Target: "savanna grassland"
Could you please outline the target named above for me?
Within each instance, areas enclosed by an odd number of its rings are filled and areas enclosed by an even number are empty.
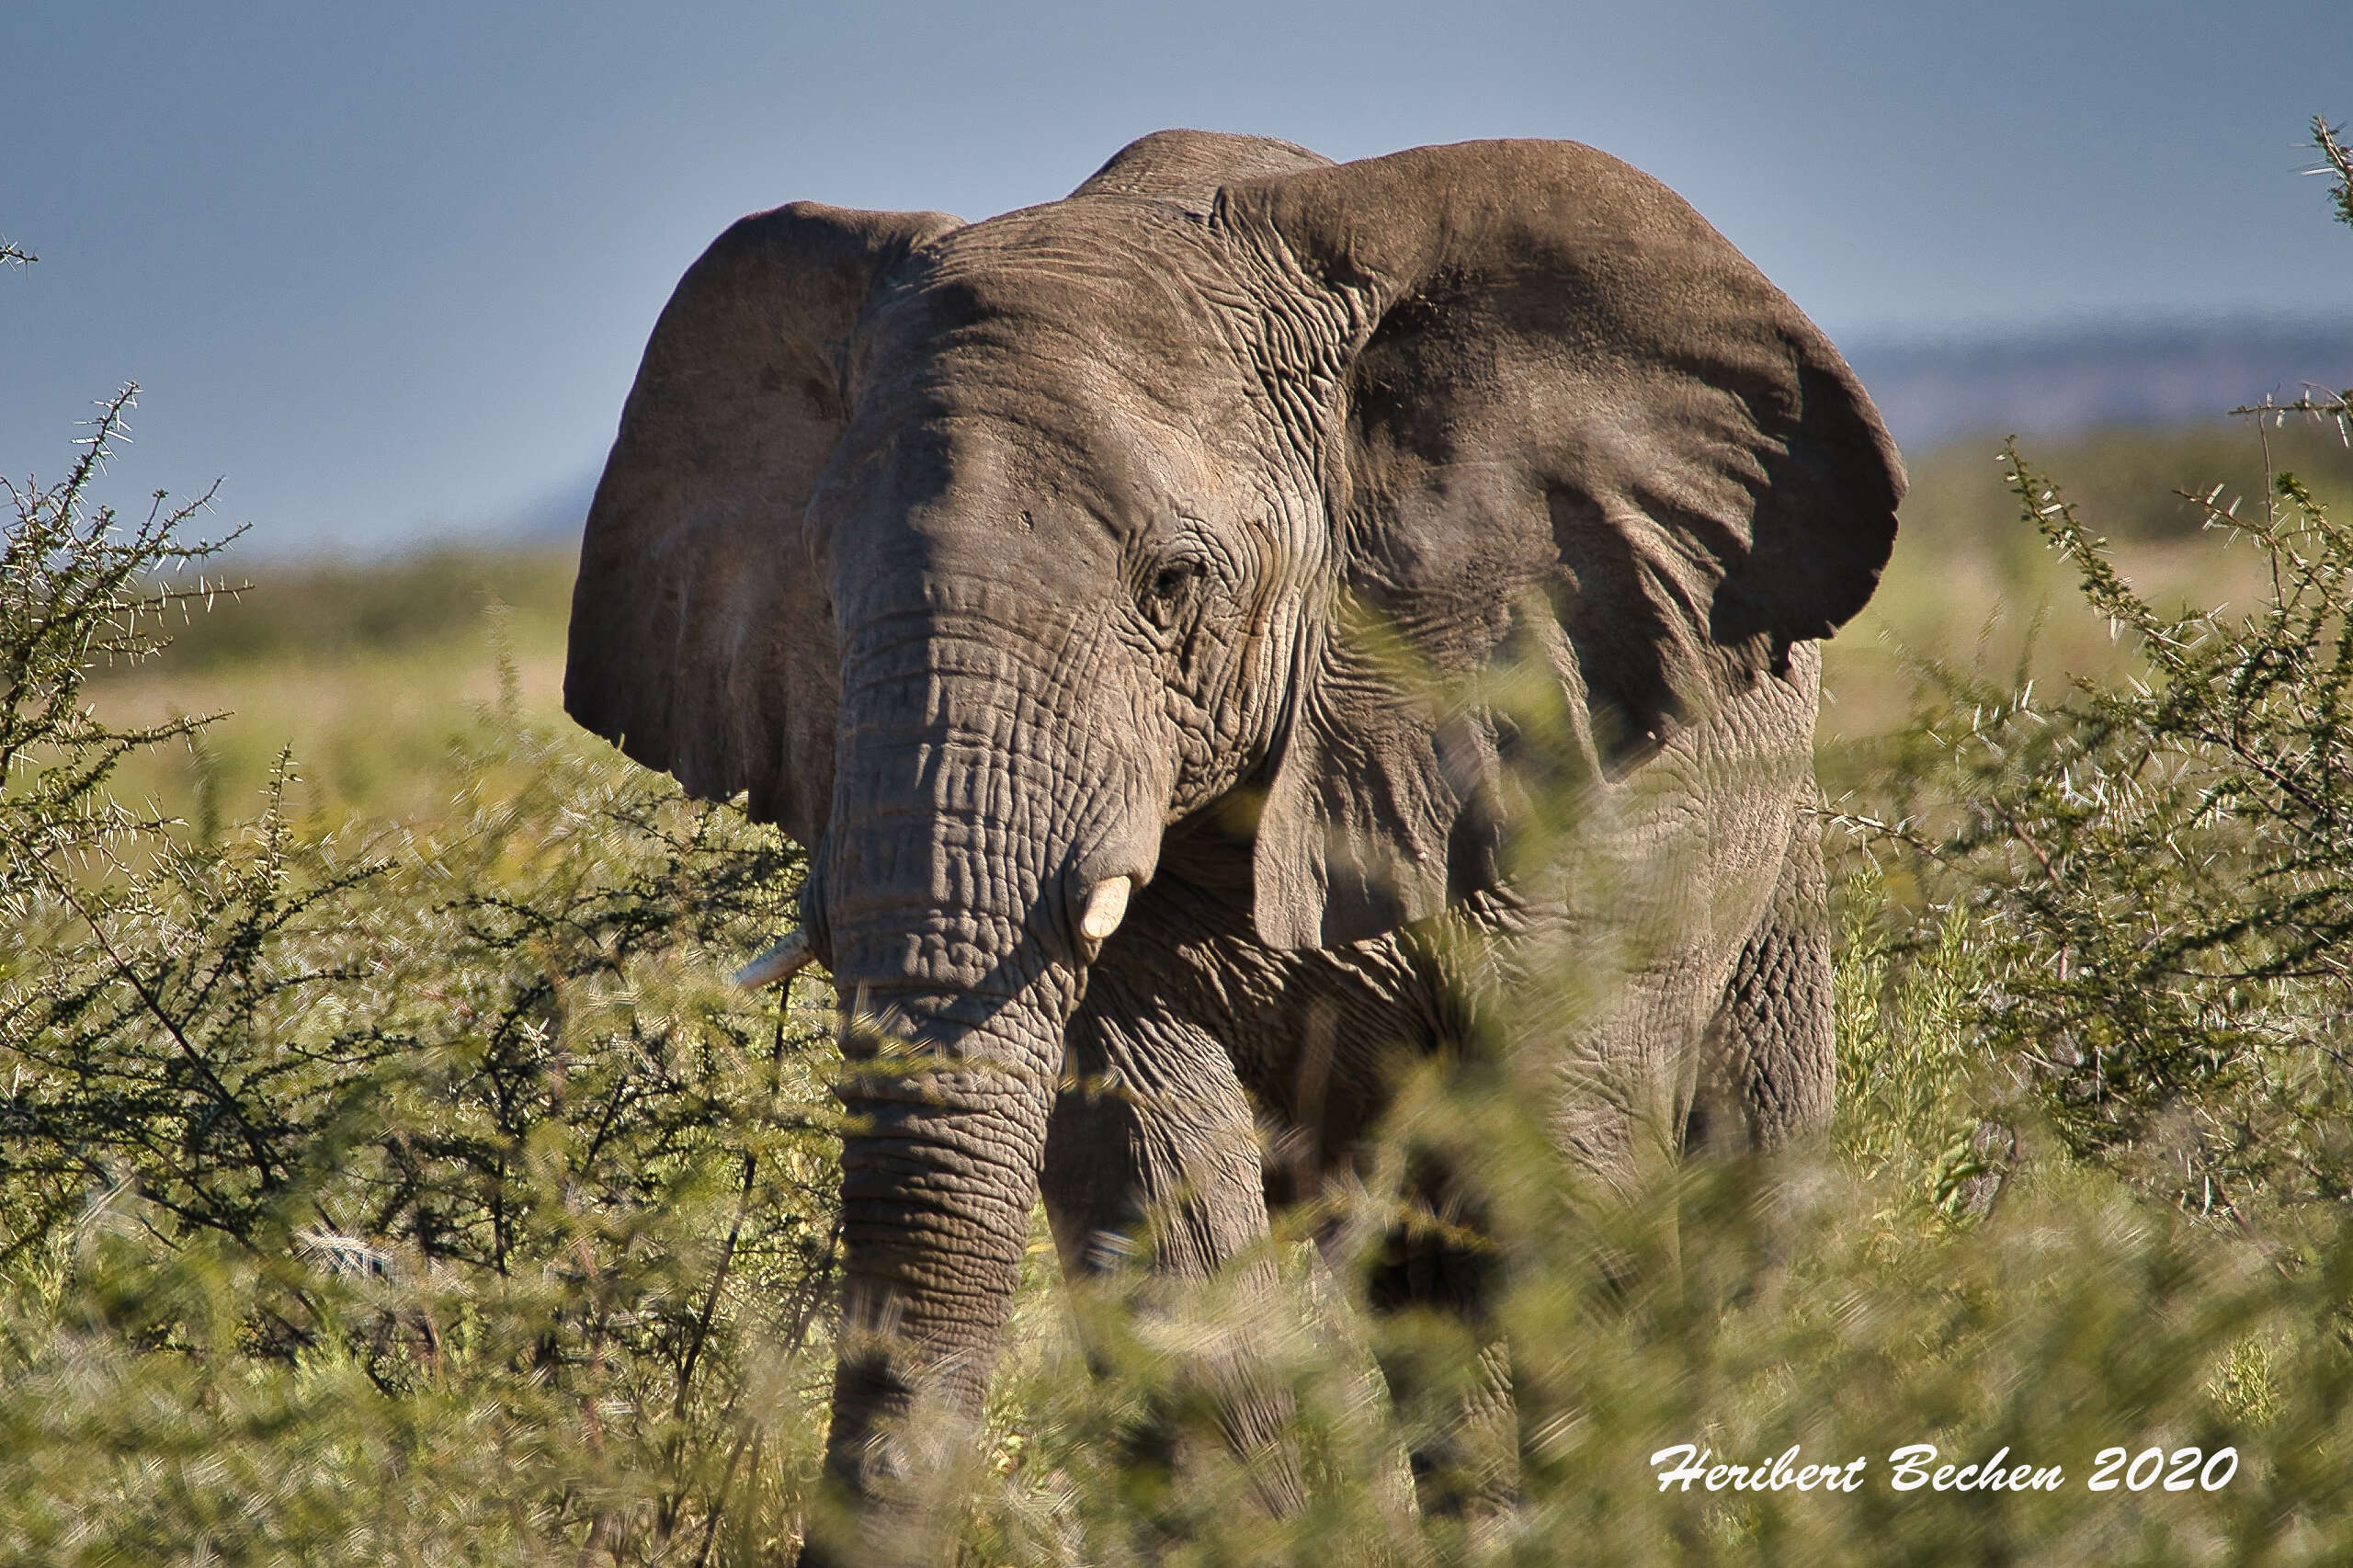
[[[2019,450],[1993,437],[1917,455],[1895,559],[1875,603],[1830,645],[1822,756],[1836,880],[1841,1108],[1827,1144],[1763,1164],[1696,1165],[1631,1207],[1595,1208],[1563,1183],[1540,1115],[1552,1062],[1514,1046],[1409,1071],[1364,1187],[1322,1219],[1378,1236],[1420,1151],[1470,1171],[1511,1280],[1490,1327],[1365,1312],[1347,1246],[1323,1266],[1301,1233],[1274,1239],[1290,1314],[1267,1339],[1316,1498],[1302,1518],[1268,1521],[1176,1366],[1224,1331],[1223,1290],[1065,1289],[1040,1231],[982,1442],[963,1456],[965,1563],[2336,1562],[2353,1553],[2353,1147],[2346,947],[2353,919],[2353,472],[2338,399],[2278,425],[2105,434]],[[445,552],[368,567],[252,565],[193,547],[205,516],[107,510],[103,426],[54,482],[18,492],[1,564],[0,1032],[0,1562],[784,1564],[813,1506],[829,1375],[835,1118],[823,988],[753,997],[723,978],[788,919],[800,851],[723,807],[697,806],[567,725],[557,702],[571,565],[564,553]],[[1516,1454],[1495,1457],[1494,1512],[1414,1519],[1403,1444],[1452,1427],[1502,1357],[1518,1412]],[[1651,1456],[1684,1443],[1739,1465],[1864,1463],[1855,1491],[1662,1489]],[[1899,1489],[1892,1454],[1918,1444],[1949,1462],[2061,1472],[2042,1488]],[[2353,164],[2322,137],[2353,222]],[[1173,1424],[1199,1441],[1147,1449],[1137,1434]]]

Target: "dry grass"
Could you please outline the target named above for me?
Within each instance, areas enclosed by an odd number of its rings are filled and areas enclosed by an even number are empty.
[[[300,777],[290,805],[301,820],[323,826],[357,819],[418,821],[446,811],[439,782],[449,746],[501,693],[501,659],[512,665],[521,712],[577,735],[560,722],[563,635],[574,565],[571,551],[439,552],[369,568],[326,565],[259,573],[260,581],[175,631],[174,644],[160,659],[102,676],[90,688],[102,711],[119,722],[152,722],[177,714],[226,713],[193,743],[131,756],[118,778],[118,794],[146,800],[193,824],[249,814],[281,750],[291,749]]]

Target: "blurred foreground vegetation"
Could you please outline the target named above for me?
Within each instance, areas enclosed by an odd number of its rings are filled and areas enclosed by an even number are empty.
[[[2102,436],[2025,456],[1990,440],[1919,459],[1894,567],[1871,610],[1831,645],[1824,752],[1838,876],[1841,1107],[1831,1146],[1767,1164],[1693,1167],[1633,1204],[1597,1205],[1562,1181],[1539,1115],[1552,1062],[1506,1047],[1412,1077],[1355,1216],[1375,1235],[1420,1151],[1471,1171],[1511,1277],[1495,1336],[1447,1320],[1368,1317],[1348,1265],[1278,1236],[1290,1310],[1247,1307],[1274,1372],[1296,1390],[1314,1506],[1273,1524],[1171,1368],[1245,1311],[1221,1290],[1064,1290],[1040,1233],[971,1484],[966,1562],[2321,1562],[2353,1554],[2353,1155],[2344,937],[2353,920],[2353,474],[2335,400],[2275,430]],[[108,513],[101,461],[121,403],[63,481],[17,494],[0,567],[0,1562],[787,1563],[813,1491],[831,1357],[833,1046],[814,987],[782,1007],[722,980],[783,918],[799,870],[793,846],[623,764],[556,712],[567,559],[449,553],[377,568],[277,570],[232,600],[189,512]],[[1501,1372],[1513,1394],[1500,1449],[1462,1451],[1514,1505],[1469,1518],[1414,1520],[1399,1507],[1401,1439],[1453,1431]],[[1857,1492],[1661,1490],[1650,1456],[1686,1442],[1738,1464],[1869,1462]],[[1894,1491],[1888,1454],[1924,1442],[1948,1461],[2063,1467],[2059,1491]],[[2098,1453],[2199,1450],[2188,1481],[2086,1489]],[[1204,1434],[1172,1455],[1138,1447],[1148,1412]],[[1393,1400],[1370,1366],[1412,1369]]]

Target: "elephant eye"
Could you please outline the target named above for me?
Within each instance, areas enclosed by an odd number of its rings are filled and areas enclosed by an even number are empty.
[[[1189,559],[1176,558],[1164,562],[1155,570],[1145,587],[1143,608],[1154,621],[1165,626],[1186,607],[1201,574],[1200,564]]]

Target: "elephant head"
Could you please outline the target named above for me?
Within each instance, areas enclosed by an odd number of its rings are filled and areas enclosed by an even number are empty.
[[[1158,877],[1188,880],[1226,900],[1235,937],[1279,949],[1357,942],[1427,917],[1495,881],[1512,747],[1509,722],[1398,671],[1461,683],[1506,657],[1544,660],[1582,753],[1603,773],[1636,768],[1665,735],[1861,607],[1889,554],[1903,476],[1885,431],[1845,362],[1795,307],[1673,193],[1621,163],[1574,142],[1496,142],[1421,149],[1341,166],[1277,141],[1168,131],[1132,144],[1066,199],[979,222],[794,204],[737,222],[689,269],[655,327],[586,526],[564,695],[577,720],[700,796],[747,800],[813,851],[803,918],[846,1006],[845,1332],[830,1450],[835,1473],[872,1494],[909,1460],[874,1435],[921,1395],[976,1413],[1020,1259],[1067,1023],[1133,892]]]

